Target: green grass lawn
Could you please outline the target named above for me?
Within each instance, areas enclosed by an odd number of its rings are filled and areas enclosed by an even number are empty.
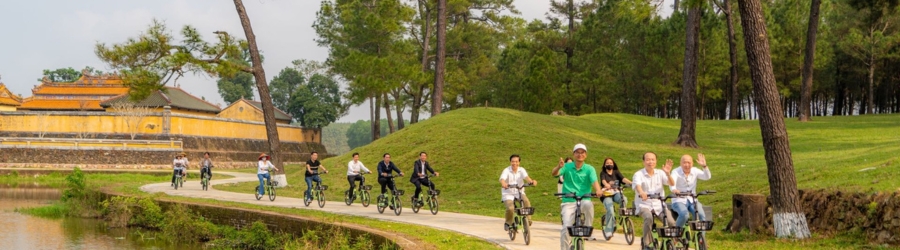
[[[660,167],[666,158],[678,162],[682,154],[705,153],[713,176],[713,180],[700,182],[698,189],[716,189],[717,194],[703,198],[704,204],[714,206],[716,229],[724,227],[731,218],[731,195],[741,193],[769,194],[768,181],[758,121],[697,121],[698,150],[670,145],[679,133],[680,120],[621,114],[596,114],[581,116],[552,116],[494,108],[471,108],[452,111],[414,125],[346,154],[324,160],[323,165],[333,172],[323,176],[324,183],[329,186],[329,200],[339,201],[348,185],[345,178],[346,166],[353,152],[359,152],[365,165],[374,171],[383,153],[391,153],[393,160],[404,172],[409,173],[420,151],[428,151],[430,163],[442,176],[432,179],[441,191],[441,210],[500,217],[504,214],[499,202],[499,174],[508,164],[508,156],[520,153],[522,165],[540,185],[528,191],[536,212],[535,220],[558,222],[559,200],[551,195],[556,191],[556,180],[549,174],[560,158],[570,156],[574,143],[585,143],[588,148],[588,163],[598,167],[605,156],[614,158],[628,179],[641,168],[641,155],[648,150],[659,154]],[[814,117],[814,121],[804,123],[786,119],[798,185],[802,189],[838,189],[865,192],[898,190],[900,179],[894,177],[897,171],[892,165],[897,160],[900,147],[900,115],[868,115],[853,117]],[[833,236],[815,235],[814,239],[800,242],[748,235],[713,232],[710,236],[713,249],[744,248],[828,248],[867,247],[865,241],[852,234]],[[280,195],[299,197],[305,187],[300,166],[287,166],[288,180],[292,187]],[[246,183],[237,186],[216,188],[248,193],[256,184]],[[414,186],[405,178],[397,178],[399,188],[411,196]],[[367,181],[379,188],[374,177],[370,175]],[[633,192],[625,191],[632,200]],[[598,206],[598,214],[602,212],[602,206]]]
[[[224,207],[235,207],[271,211],[286,214],[297,215],[338,224],[355,224],[390,232],[400,233],[432,244],[438,249],[499,249],[499,247],[481,239],[458,233],[422,226],[390,222],[357,216],[339,215],[320,211],[274,207],[236,202],[227,202],[210,199],[191,198],[176,196],[171,196],[160,193],[150,195],[156,199],[161,199],[214,205]],[[99,174],[85,173],[87,188],[95,188],[108,187],[111,191],[129,195],[140,196],[149,195],[139,190],[140,186],[152,183],[169,182],[171,177],[166,175],[132,174]],[[64,189],[66,184],[65,174],[54,173],[46,175],[0,175],[0,185],[11,186],[31,186],[36,185]],[[216,178],[230,178],[230,176],[222,174],[216,174]],[[197,181],[192,185],[200,185]]]

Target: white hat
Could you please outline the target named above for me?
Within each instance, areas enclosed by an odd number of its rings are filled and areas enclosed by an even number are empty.
[[[586,146],[583,144],[579,143],[574,146],[573,152],[578,151],[576,150],[581,149],[585,150],[585,152],[587,151]]]

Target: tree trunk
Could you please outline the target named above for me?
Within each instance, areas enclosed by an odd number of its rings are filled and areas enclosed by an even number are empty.
[[[695,138],[696,116],[695,104],[696,102],[696,88],[699,44],[700,14],[700,6],[690,7],[688,14],[686,36],[683,78],[683,86],[680,107],[680,114],[682,118],[681,127],[678,137],[674,144],[686,147],[698,148]]]
[[[874,85],[875,59],[875,55],[870,56],[868,71],[868,92],[865,112],[868,114],[874,114],[874,91],[875,93]]]
[[[812,0],[808,25],[806,49],[806,54],[804,58],[804,63],[802,71],[802,76],[801,95],[799,121],[803,122],[811,120],[811,99],[814,62],[816,40],[819,18],[819,8],[822,0]]]
[[[397,122],[397,130],[401,130],[403,129],[405,125],[403,120],[403,116],[404,106],[403,102],[399,101],[402,97],[402,95],[399,89],[398,89],[391,92],[396,104],[396,109],[395,107]]]
[[[423,16],[424,23],[423,24],[422,45],[421,60],[422,70],[425,74],[429,72],[428,55],[430,43],[431,27],[430,21],[431,13],[425,0],[419,0],[418,3],[419,9]],[[424,93],[424,86],[420,86],[412,91],[415,93],[409,93],[413,98],[411,109],[410,124],[414,124],[418,122],[421,108],[424,105],[423,100]]]
[[[389,134],[393,134],[395,131],[394,123],[391,115],[390,104],[390,100],[388,97],[387,93],[383,93],[383,108],[384,108],[388,124],[389,132]]]
[[[375,131],[378,131],[375,126],[375,122],[376,118],[375,116],[375,112],[377,109],[375,105],[374,97],[371,96],[367,99],[369,99],[370,113],[370,133],[371,139],[372,141],[377,140],[378,136]]]
[[[272,163],[277,168],[275,180],[278,181],[278,186],[283,187],[287,185],[283,164],[283,160],[280,156],[280,139],[278,133],[274,110],[274,107],[267,83],[264,70],[254,34],[251,25],[250,21],[243,4],[241,0],[233,0],[238,14],[248,43],[252,65],[252,70],[260,97],[261,106],[263,110],[264,120]]]
[[[377,106],[381,103],[381,99],[380,95],[376,94],[375,93],[375,98],[374,103],[372,106],[374,110],[374,119],[371,121],[373,126],[373,138],[372,142],[380,138],[381,124],[380,125],[381,116],[381,112],[379,107]]]
[[[738,111],[740,96],[738,92],[738,83],[739,81],[736,50],[736,45],[734,28],[732,16],[730,0],[724,0],[724,11],[726,19],[728,33],[729,53],[731,65],[730,70],[730,75],[729,79],[731,88],[731,111],[728,117],[733,120],[740,119],[740,114]]]
[[[772,66],[765,21],[759,0],[739,0],[739,6],[744,33],[746,52],[754,90],[764,148],[773,207],[774,211],[773,218],[775,233],[776,237],[789,237],[801,239],[810,237],[806,217],[801,208],[788,137],[779,101],[778,93]]]
[[[437,46],[435,68],[435,77],[434,86],[432,92],[432,117],[440,114],[442,110],[442,102],[445,70],[446,52],[446,47],[445,45],[446,41],[447,15],[446,11],[447,0],[437,0],[438,6],[437,4],[438,17],[436,25],[437,33],[436,31]]]

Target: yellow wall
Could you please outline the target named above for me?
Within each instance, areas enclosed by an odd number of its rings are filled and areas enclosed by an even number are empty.
[[[257,109],[246,102],[242,101],[238,101],[238,102],[227,108],[221,111],[218,115],[219,117],[224,118],[243,120],[263,122],[264,120],[262,112],[259,112]]]
[[[0,104],[0,111],[16,111],[16,107],[14,106],[9,106]]]
[[[130,134],[132,130],[126,123],[126,119],[114,113],[98,112],[11,112],[0,114],[0,130],[14,132],[76,133],[82,133],[90,137],[90,134],[107,133]],[[170,135],[219,137],[232,138],[266,140],[265,125],[261,122],[257,122],[179,114],[173,112],[170,118]],[[320,133],[316,130],[280,124],[278,125],[279,136],[282,141],[321,143]],[[163,120],[162,113],[156,113],[150,116],[144,117],[139,126],[139,134],[163,134]]]

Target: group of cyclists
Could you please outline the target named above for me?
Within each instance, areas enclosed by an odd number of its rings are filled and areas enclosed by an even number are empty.
[[[699,220],[705,220],[705,214],[701,203],[692,194],[696,194],[697,180],[710,180],[711,174],[703,154],[697,154],[696,165],[692,155],[682,155],[679,168],[673,170],[673,160],[667,160],[661,169],[657,169],[657,154],[648,151],[642,156],[643,168],[635,173],[631,179],[625,178],[613,158],[605,158],[599,174],[592,165],[587,163],[587,147],[583,144],[576,144],[573,149],[571,158],[560,159],[558,164],[552,169],[551,175],[559,179],[558,193],[575,195],[562,196],[560,207],[563,227],[560,232],[560,249],[570,249],[571,239],[566,228],[575,225],[576,207],[575,197],[589,195],[595,198],[600,198],[606,210],[603,231],[611,235],[615,229],[614,203],[624,208],[621,188],[625,185],[629,185],[635,190],[634,205],[635,214],[643,218],[643,227],[642,246],[651,247],[654,220],[665,218],[668,225],[674,225],[679,228],[684,226],[689,215],[697,214]],[[521,163],[521,156],[513,155],[508,158],[510,163],[501,173],[499,180],[501,187],[501,200],[506,208],[504,230],[509,230],[513,226],[514,208],[513,200],[522,200],[525,207],[532,207],[522,186],[537,186],[537,181],[531,178]],[[416,188],[413,198],[418,197],[424,185],[436,190],[434,183],[429,180],[429,173],[433,176],[438,176],[427,160],[427,152],[419,152],[419,159],[413,163],[413,170],[409,180]],[[378,182],[381,187],[382,198],[387,191],[396,189],[392,174],[405,175],[391,160],[391,154],[385,153],[377,166]],[[347,165],[347,180],[350,186],[348,192],[352,200],[357,181],[361,187],[365,185],[363,174],[372,173],[359,159],[359,153],[353,153],[353,158]],[[314,182],[321,184],[319,173],[329,173],[318,159],[318,152],[312,152],[304,167],[307,189],[304,194],[304,199],[311,199],[310,191]],[[259,157],[257,174],[262,188],[264,180],[270,179],[269,169],[279,170],[270,162],[271,157],[263,153]],[[592,225],[594,214],[594,207],[590,198],[584,198],[579,202],[584,225]],[[671,200],[671,210],[678,214],[677,219],[673,219],[669,209],[658,209],[664,205],[661,199],[653,199],[649,197],[665,197],[664,186],[668,186],[672,194],[682,194]],[[185,153],[179,153],[173,162],[174,172],[171,185],[175,185],[175,175],[183,174],[188,162]],[[201,165],[201,172],[212,176],[210,154],[205,152]],[[264,191],[261,187],[258,191],[263,195]]]
[[[701,203],[693,196],[684,194],[696,194],[697,180],[710,180],[711,174],[703,154],[697,154],[696,164],[700,168],[694,167],[694,159],[689,155],[682,155],[679,168],[673,170],[673,160],[667,160],[660,171],[657,167],[657,154],[648,151],[642,156],[643,168],[635,173],[630,180],[623,175],[612,158],[605,158],[599,174],[593,166],[587,163],[587,147],[583,144],[576,144],[573,149],[571,160],[561,158],[558,164],[551,170],[551,175],[560,180],[559,193],[562,197],[560,207],[563,227],[560,232],[560,249],[570,249],[572,242],[566,228],[575,225],[576,207],[575,197],[589,195],[601,199],[606,209],[606,221],[602,222],[604,233],[611,233],[614,229],[614,203],[624,208],[620,185],[629,185],[635,190],[634,207],[638,216],[643,217],[643,230],[642,245],[646,250],[651,244],[654,219],[666,218],[668,224],[679,228],[684,226],[689,215],[697,214],[701,222],[706,219]],[[536,181],[530,178],[524,168],[520,166],[521,157],[513,154],[510,158],[510,165],[502,171],[500,178],[502,200],[505,204],[506,212],[504,230],[509,230],[513,223],[513,208],[511,200],[521,198],[529,208],[530,204],[524,191],[512,193],[508,191],[510,186],[527,184],[536,185]],[[673,194],[683,194],[672,200],[671,208],[678,214],[678,219],[673,221],[668,209],[660,209],[663,205],[661,199],[650,199],[651,196],[665,197],[664,186],[668,186]],[[593,204],[588,197],[580,201],[583,225],[592,225],[594,214]],[[565,196],[560,194],[571,194],[575,195]]]
[[[175,186],[176,175],[185,176],[186,174],[186,169],[189,164],[189,160],[184,152],[182,152],[175,155],[175,159],[173,161],[173,174],[171,182],[171,186]],[[210,157],[210,153],[206,151],[203,155],[204,158],[200,162],[201,171],[201,175],[207,175],[211,180],[212,176],[213,163]]]

